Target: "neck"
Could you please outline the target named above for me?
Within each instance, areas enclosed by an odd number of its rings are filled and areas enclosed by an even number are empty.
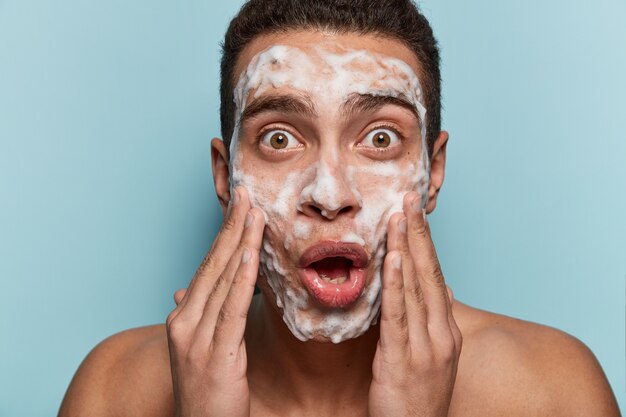
[[[361,406],[365,404],[372,376],[372,363],[378,340],[378,326],[374,326],[359,338],[348,340],[338,344],[310,341],[302,342],[295,338],[283,321],[281,316],[282,312],[267,302],[263,296],[257,295],[251,309],[251,324],[246,334],[249,363],[249,376],[252,389],[264,391],[261,395],[266,398],[270,395],[274,397],[278,393],[287,393],[280,400],[282,406],[289,402],[296,406],[306,407],[315,404],[318,410],[322,402],[336,408],[338,403],[347,406]],[[263,382],[256,387],[254,380]]]

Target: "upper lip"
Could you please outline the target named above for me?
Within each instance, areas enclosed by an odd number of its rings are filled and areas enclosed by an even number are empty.
[[[352,261],[353,267],[360,268],[364,268],[368,262],[368,256],[362,246],[356,243],[350,243],[330,241],[322,241],[311,246],[300,256],[300,267],[304,268],[308,267],[313,263],[326,258],[333,257],[343,257]]]

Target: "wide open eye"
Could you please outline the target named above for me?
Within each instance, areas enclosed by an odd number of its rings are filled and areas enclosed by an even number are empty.
[[[400,141],[398,135],[393,131],[389,129],[384,129],[380,128],[374,130],[369,133],[361,143],[362,146],[378,148],[387,148],[393,146]]]
[[[280,150],[294,148],[302,144],[291,134],[283,130],[272,130],[263,135],[261,142],[263,145],[271,148],[275,150]]]

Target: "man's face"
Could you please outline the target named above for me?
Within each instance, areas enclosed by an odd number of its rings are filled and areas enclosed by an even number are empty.
[[[425,114],[418,74],[418,63],[413,53],[399,41],[352,34],[340,35],[305,31],[259,37],[247,46],[239,60],[236,73],[239,77],[234,91],[237,122],[230,149],[231,188],[241,184],[247,189],[253,205],[264,210],[267,225],[261,252],[260,285],[266,297],[282,309],[284,322],[298,339],[339,342],[362,335],[376,319],[380,307],[381,267],[385,252],[386,228],[391,214],[400,210],[404,193],[416,189],[426,202],[429,177],[423,125]]]

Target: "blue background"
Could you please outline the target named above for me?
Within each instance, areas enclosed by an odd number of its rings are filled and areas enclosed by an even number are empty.
[[[173,307],[172,292],[186,285],[209,247],[221,220],[210,174],[210,138],[219,134],[218,111],[219,40],[240,2],[168,1],[0,0],[0,416],[54,416],[74,372],[89,350],[106,337],[127,328],[163,322]],[[458,299],[481,308],[561,328],[582,340],[596,353],[624,409],[625,402],[626,156],[626,23],[625,1],[429,1],[421,3],[440,41],[443,62],[444,128],[450,131],[447,176],[438,206],[430,221],[445,274]]]

